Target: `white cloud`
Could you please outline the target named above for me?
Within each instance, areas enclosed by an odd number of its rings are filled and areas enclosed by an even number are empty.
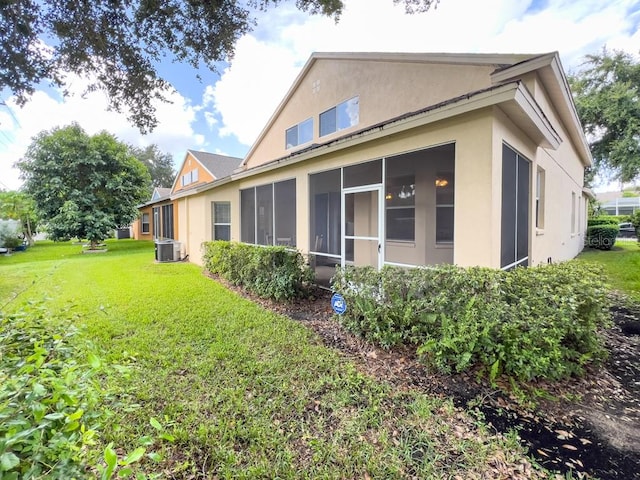
[[[218,134],[222,137],[233,135],[243,144],[250,145],[263,127],[299,71],[296,59],[288,50],[275,44],[269,45],[259,41],[253,35],[246,35],[238,41],[232,66],[226,69],[214,87],[205,89],[203,101],[211,103],[223,122]]]
[[[559,51],[567,70],[575,68],[585,54],[597,52],[605,43],[611,48],[628,49],[640,44],[640,34],[627,12],[634,6],[634,0],[622,0],[615,2],[561,0],[529,11],[532,0],[487,0],[483,2],[464,0],[442,0],[437,8],[421,14],[406,15],[402,4],[395,6],[391,0],[346,0],[344,12],[338,24],[327,17],[296,15],[292,4],[284,4],[258,18],[258,29],[238,42],[235,58],[215,86],[206,88],[205,99],[214,106],[221,119],[220,136],[234,135],[243,144],[250,145],[257,137],[308,57],[313,51],[387,51],[541,53]]]
[[[41,90],[35,92],[28,103],[22,109],[16,105],[14,99],[10,98],[6,103],[18,120],[19,126],[7,121],[7,115],[0,117],[0,127],[3,134],[0,134],[0,170],[5,172],[1,181],[9,190],[20,187],[19,172],[12,168],[13,163],[23,156],[33,137],[41,131],[63,126],[76,122],[90,135],[105,130],[115,135],[121,141],[142,147],[155,143],[162,151],[173,154],[176,163],[181,161],[187,148],[196,148],[204,143],[204,137],[193,130],[196,112],[190,101],[177,92],[171,92],[168,96],[171,103],[156,102],[158,125],[152,133],[142,136],[138,130],[129,123],[124,114],[107,110],[107,99],[102,91],[93,92],[85,96],[81,95],[85,88],[87,82],[78,77],[74,77],[69,88],[71,95],[63,101],[59,100],[59,92],[55,91],[47,93]]]

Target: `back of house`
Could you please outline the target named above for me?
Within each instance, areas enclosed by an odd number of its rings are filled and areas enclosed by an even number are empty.
[[[305,252],[321,280],[330,278],[336,265],[429,265],[445,263],[506,268],[570,259],[582,250],[589,192],[583,188],[584,170],[592,161],[557,52],[537,55],[480,54],[314,53],[237,169],[198,188],[173,191],[172,197],[179,203],[178,230],[192,262],[201,263],[200,246],[203,241],[222,238],[260,245],[285,245]]]

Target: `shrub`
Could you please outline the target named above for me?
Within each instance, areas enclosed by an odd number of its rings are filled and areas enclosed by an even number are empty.
[[[589,247],[605,250],[609,250],[614,246],[619,230],[618,225],[604,224],[587,226],[586,245]]]
[[[217,274],[231,283],[245,288],[262,297],[271,298],[278,301],[287,300],[306,295],[310,284],[313,280],[313,271],[305,264],[303,256],[297,251],[278,246],[270,247],[265,247],[225,241],[214,241],[203,244],[203,254],[205,269],[213,274]]]
[[[617,226],[621,221],[617,216],[607,216],[603,215],[598,217],[588,219],[587,226],[609,225],[613,225]]]
[[[338,268],[332,287],[346,298],[348,309],[339,319],[347,328],[371,341],[387,347],[401,343],[415,345],[421,358],[428,364],[442,371],[462,371],[478,365],[492,380],[500,373],[524,381],[539,378],[558,379],[583,372],[586,364],[603,359],[606,351],[600,345],[596,330],[607,323],[606,292],[598,267],[571,262],[561,264],[514,270],[509,272],[477,267],[467,269],[451,266],[409,269],[387,266],[378,272],[370,267],[354,267]]]
[[[68,325],[44,321],[44,315],[36,312],[22,313],[9,316],[0,316],[0,456],[0,477],[7,478],[86,478],[87,446],[94,445],[97,426],[101,416],[99,403],[101,390],[96,377],[97,370],[82,359],[85,355],[74,345],[75,329]]]

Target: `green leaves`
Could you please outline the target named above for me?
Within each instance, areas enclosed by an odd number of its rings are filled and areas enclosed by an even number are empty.
[[[20,463],[20,459],[16,455],[11,452],[6,452],[0,456],[0,471],[5,472],[9,471],[16,467]]]
[[[242,286],[262,297],[282,301],[304,296],[313,277],[313,271],[306,265],[302,256],[299,251],[293,251],[281,246],[265,247],[225,241],[214,241],[203,244],[203,257],[205,269],[211,273],[220,275],[231,283]]]
[[[590,146],[597,170],[611,170],[616,178],[624,182],[633,181],[640,173],[640,98],[640,64],[632,55],[618,51],[608,52],[605,47],[600,54],[588,55],[585,62],[586,68],[569,78],[573,92],[577,109],[585,130],[591,137]]]
[[[342,293],[350,307],[339,319],[347,328],[386,348],[401,343],[417,345],[417,354],[427,363],[442,371],[464,371],[478,364],[493,382],[501,373],[525,381],[540,377],[556,379],[582,373],[587,363],[602,360],[604,352],[597,335],[597,329],[608,322],[606,291],[599,269],[574,262],[515,270],[508,272],[483,268],[461,268],[453,266],[407,269],[387,266],[378,272],[368,267],[338,269],[333,284],[335,290]]]

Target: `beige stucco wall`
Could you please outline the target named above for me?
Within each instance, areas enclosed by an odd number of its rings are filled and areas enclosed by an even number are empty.
[[[335,60],[319,59],[314,63],[262,139],[247,159],[247,167],[253,167],[286,155],[310,144],[305,144],[289,150],[285,149],[285,130],[311,117],[314,121],[314,137],[311,143],[320,143],[406,113],[430,106],[466,93],[490,86],[490,73],[494,70],[494,66],[464,65],[452,65],[410,62],[380,62],[369,60]],[[319,138],[319,114],[354,96],[359,96],[359,124]]]
[[[314,159],[238,180],[215,189],[180,199],[179,206],[181,241],[185,244],[190,261],[201,265],[200,244],[211,239],[211,201],[230,201],[232,218],[231,233],[232,240],[239,241],[240,235],[239,190],[291,178],[296,178],[297,212],[296,236],[298,249],[304,252],[309,251],[309,202],[308,175],[344,166],[439,145],[455,142],[455,168],[456,174],[454,235],[455,257],[451,246],[439,246],[426,253],[430,264],[455,262],[460,265],[499,266],[499,254],[491,255],[497,241],[492,234],[496,227],[493,222],[485,220],[491,217],[494,193],[491,188],[492,171],[491,108],[466,115],[462,118],[448,120],[324,155]],[[407,259],[414,258],[419,253],[413,252]],[[499,213],[497,227],[499,233]]]

